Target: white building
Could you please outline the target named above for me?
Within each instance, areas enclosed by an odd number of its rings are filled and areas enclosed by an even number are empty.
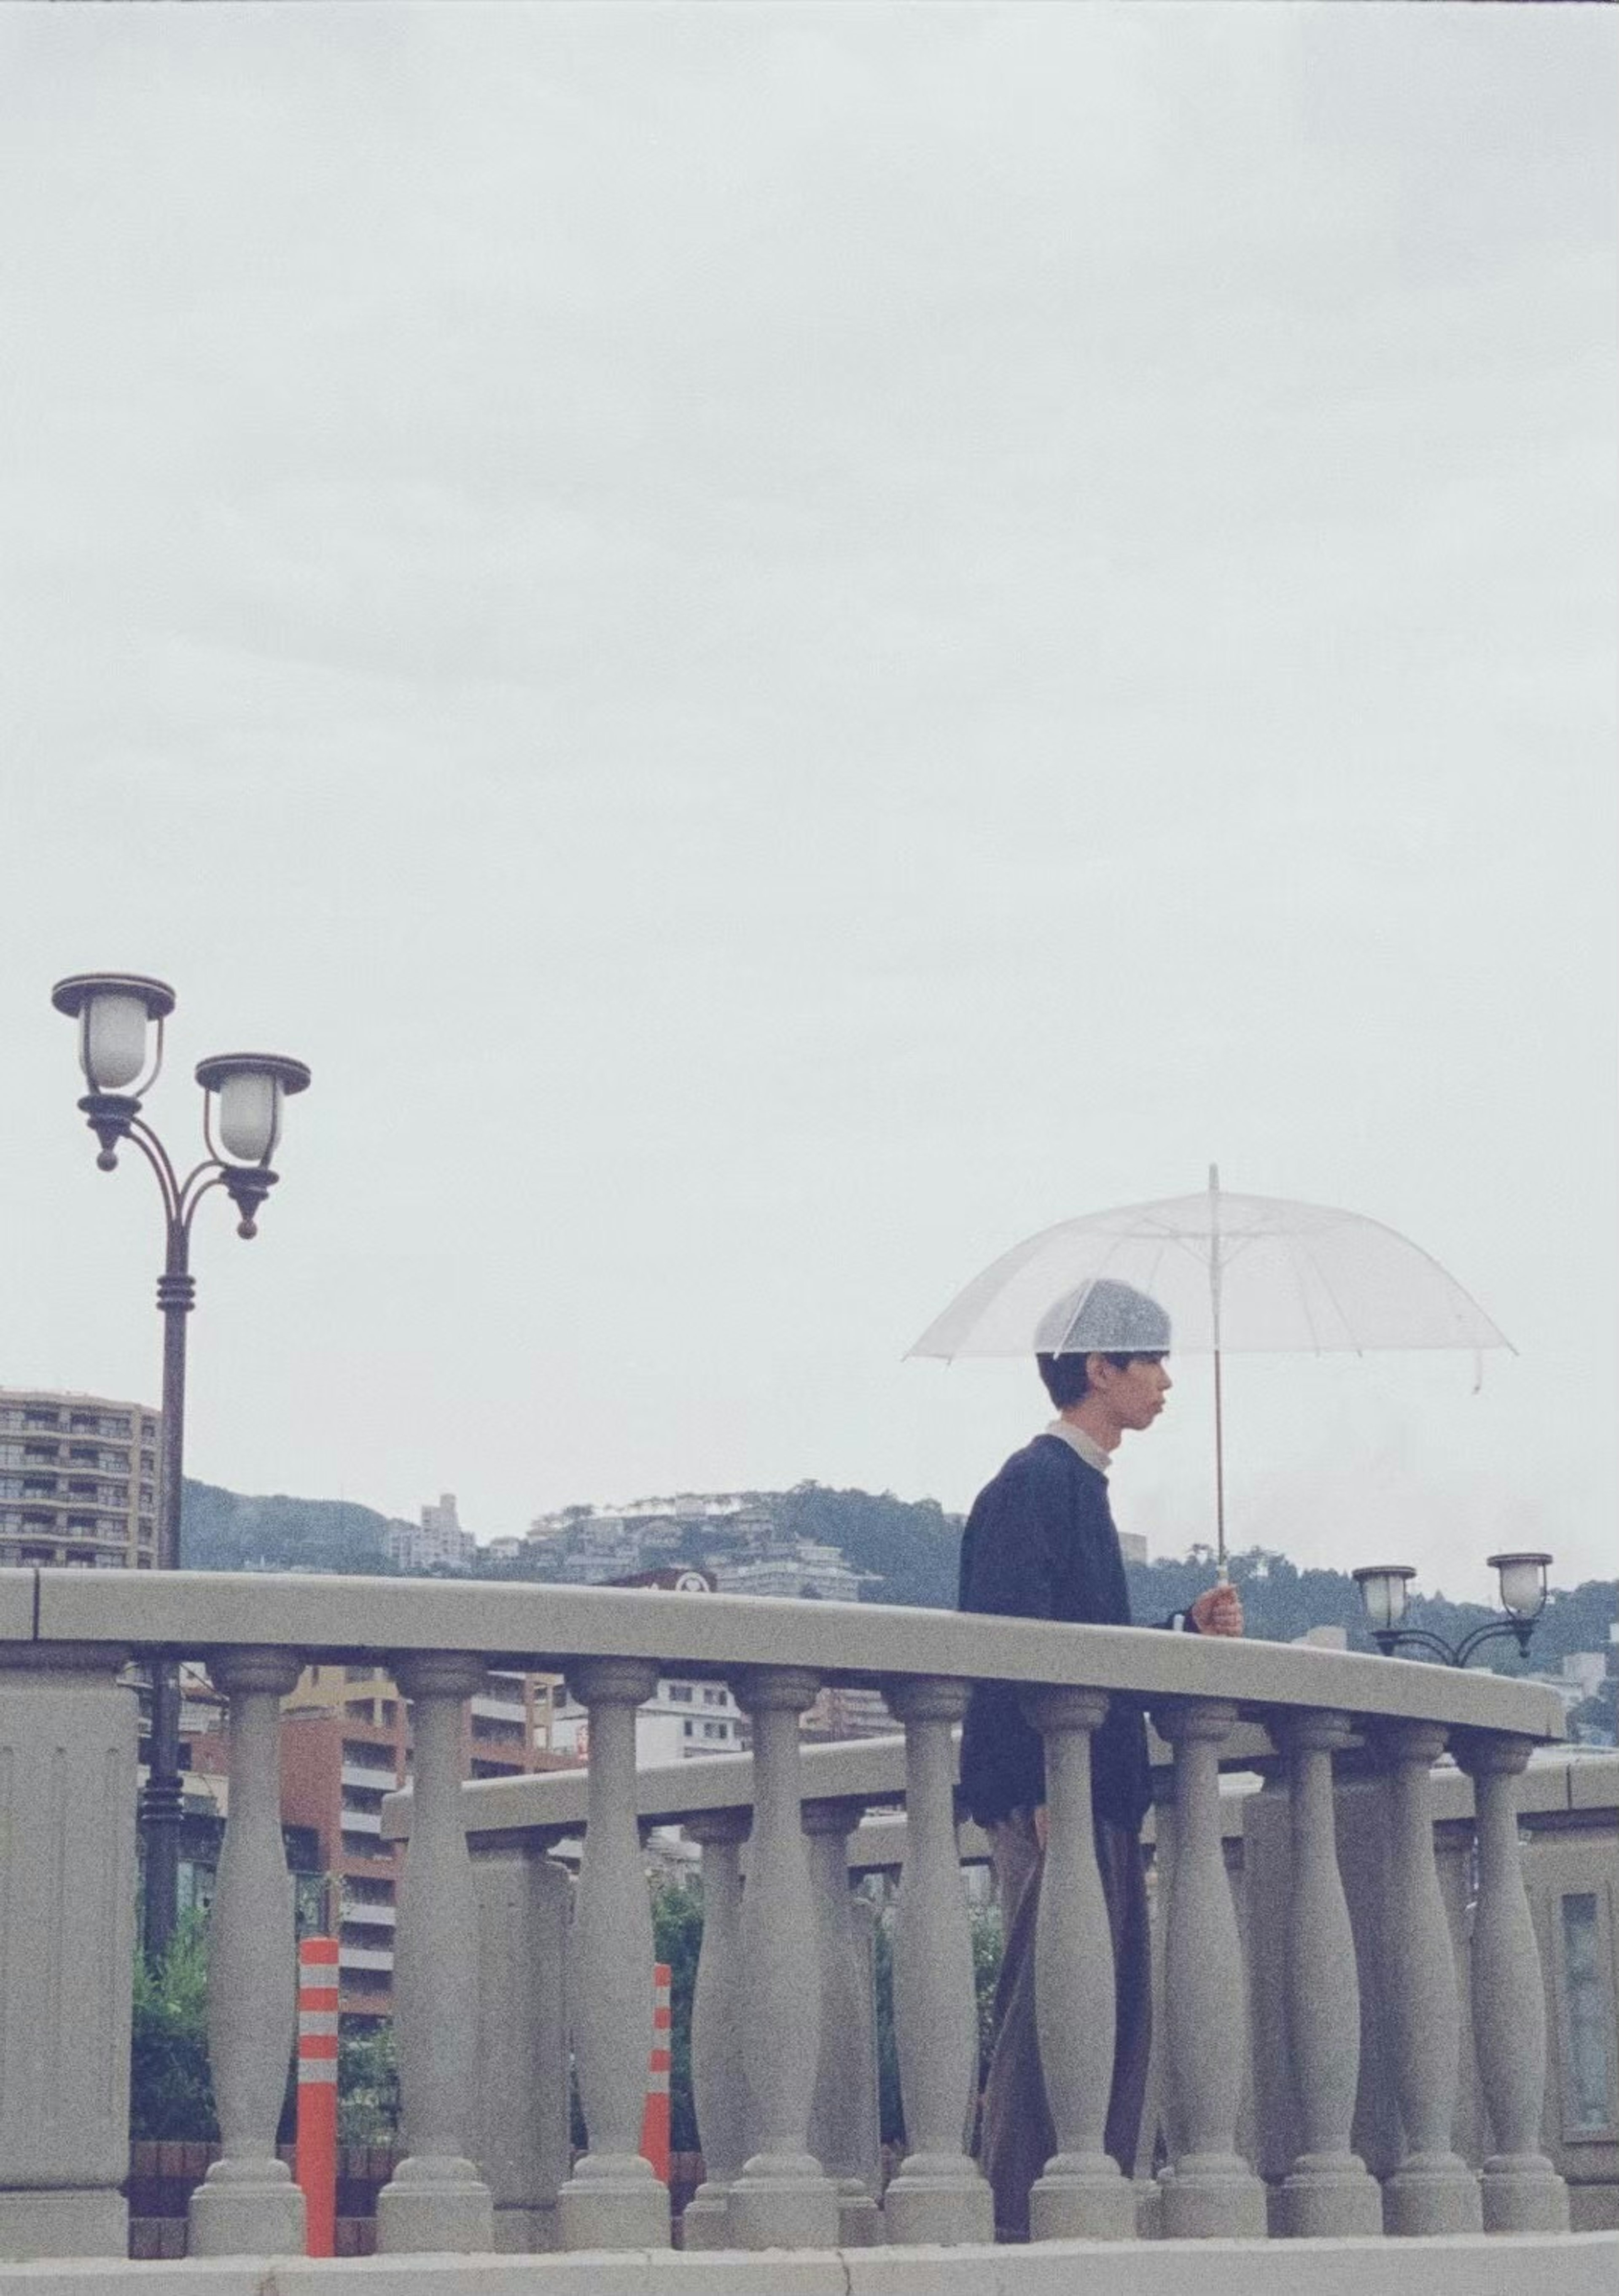
[[[774,1542],[773,1551],[744,1560],[718,1562],[715,1570],[719,1592],[790,1598],[810,1595],[831,1601],[858,1602],[862,1585],[871,1574],[862,1573],[848,1562],[838,1547],[806,1540]]]
[[[390,1524],[384,1535],[384,1543],[390,1560],[402,1570],[428,1570],[436,1566],[459,1568],[471,1560],[477,1550],[474,1539],[459,1523],[455,1495],[445,1492],[436,1505],[423,1505],[419,1525]]]
[[[733,1754],[743,1751],[742,1718],[729,1687],[723,1683],[659,1679],[654,1696],[637,1710],[635,1750],[638,1768],[712,1754]],[[588,1750],[588,1718],[585,1709],[568,1697],[553,1706],[551,1722],[551,1751],[583,1759]]]

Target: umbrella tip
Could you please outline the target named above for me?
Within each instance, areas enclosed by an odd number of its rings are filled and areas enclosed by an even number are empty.
[[[1219,1175],[1217,1164],[1211,1162],[1208,1168],[1208,1185],[1211,1193],[1217,1192],[1219,1187]]]

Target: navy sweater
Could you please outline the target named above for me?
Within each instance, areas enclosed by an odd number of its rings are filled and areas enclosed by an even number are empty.
[[[1124,1564],[1108,1504],[1107,1479],[1059,1437],[1043,1433],[1010,1457],[974,1503],[961,1540],[958,1608],[969,1611],[1080,1623],[1132,1624]],[[961,1742],[961,1776],[966,1807],[979,1824],[997,1824],[1016,1808],[1038,1807],[1046,1798],[1041,1736],[1021,1716],[1017,1685],[985,1682],[975,1686]],[[1092,1742],[1092,1798],[1095,1813],[1137,1832],[1151,1802],[1150,1776],[1141,1704],[1115,1694]]]

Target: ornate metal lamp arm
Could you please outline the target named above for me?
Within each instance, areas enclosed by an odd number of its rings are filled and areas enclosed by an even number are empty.
[[[1471,1631],[1458,1646],[1455,1663],[1465,1666],[1473,1652],[1489,1641],[1510,1636],[1516,1639],[1520,1654],[1526,1657],[1535,1621],[1532,1619],[1509,1618],[1488,1622]]]
[[[1474,1652],[1489,1642],[1509,1636],[1515,1638],[1521,1654],[1527,1656],[1534,1620],[1510,1618],[1488,1621],[1469,1632],[1455,1648],[1427,1630],[1406,1628],[1373,1629],[1374,1637],[1384,1655],[1393,1655],[1407,1645],[1418,1645],[1432,1652],[1443,1662],[1453,1667],[1465,1667]]]
[[[1374,1638],[1384,1655],[1394,1655],[1405,1645],[1419,1645],[1432,1652],[1443,1663],[1453,1665],[1460,1662],[1454,1651],[1438,1636],[1424,1629],[1400,1628],[1373,1628]]]

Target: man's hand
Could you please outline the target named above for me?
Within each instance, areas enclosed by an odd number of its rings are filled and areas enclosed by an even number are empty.
[[[1240,1636],[1245,1629],[1240,1595],[1236,1587],[1228,1582],[1221,1582],[1198,1597],[1190,1608],[1189,1616],[1200,1634]]]

